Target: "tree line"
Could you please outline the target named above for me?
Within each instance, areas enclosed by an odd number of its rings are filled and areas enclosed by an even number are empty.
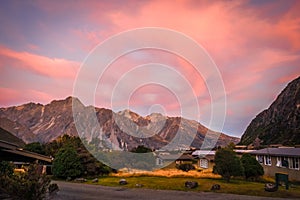
[[[60,178],[75,178],[81,176],[89,177],[106,175],[116,170],[111,168],[100,162],[90,154],[79,137],[72,136],[64,135],[49,143],[43,144],[36,142],[25,145],[24,149],[29,151],[34,152],[48,156],[53,156],[54,160],[52,164],[52,172],[55,177]]]

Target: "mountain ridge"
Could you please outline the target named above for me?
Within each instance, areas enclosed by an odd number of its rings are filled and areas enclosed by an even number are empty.
[[[0,126],[9,131],[27,143],[38,141],[44,143],[51,141],[64,134],[76,136],[78,135],[73,116],[72,104],[76,104],[80,111],[78,114],[80,120],[86,122],[84,132],[86,138],[90,141],[95,138],[110,144],[114,143],[119,149],[125,150],[129,150],[139,145],[143,145],[152,148],[157,149],[161,148],[177,138],[177,133],[184,142],[189,141],[194,137],[190,145],[199,148],[203,143],[207,132],[209,132],[213,137],[207,137],[206,142],[211,145],[214,143],[214,137],[219,137],[216,145],[224,146],[231,142],[237,143],[239,138],[232,137],[221,133],[212,131],[195,121],[186,119],[179,117],[170,117],[157,113],[153,113],[144,117],[136,113],[129,110],[120,111],[116,113],[109,109],[83,105],[77,97],[67,97],[66,99],[60,100],[54,100],[49,103],[44,105],[37,103],[29,103],[17,106],[13,106],[5,108],[0,108]],[[88,114],[90,111],[94,111],[98,121],[93,121]],[[185,147],[184,145],[179,145],[181,149]],[[96,129],[98,123],[100,129]]]

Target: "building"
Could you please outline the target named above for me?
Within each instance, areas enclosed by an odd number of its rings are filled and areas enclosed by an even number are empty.
[[[275,173],[283,173],[288,175],[290,181],[300,181],[300,172],[299,168],[300,154],[300,148],[288,148],[284,147],[286,148],[267,148],[250,152],[250,154],[255,155],[259,163],[263,166],[265,174],[266,175],[271,177],[275,177]]]

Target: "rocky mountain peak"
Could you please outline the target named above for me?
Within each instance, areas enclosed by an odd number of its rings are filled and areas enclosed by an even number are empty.
[[[247,128],[241,139],[241,144],[249,144],[254,143],[255,139],[259,139],[262,144],[276,144],[280,143],[282,144],[289,145],[300,144],[300,83],[300,76],[294,80],[290,82],[278,96],[275,101],[271,104],[269,108],[263,111],[256,116],[251,122]]]

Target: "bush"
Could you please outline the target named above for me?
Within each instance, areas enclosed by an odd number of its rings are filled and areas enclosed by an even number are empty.
[[[245,178],[247,179],[251,178],[257,180],[260,175],[261,177],[264,173],[264,172],[263,168],[255,158],[248,154],[244,154],[241,158],[241,160],[244,170]]]
[[[0,177],[0,185],[2,192],[6,193],[7,194],[14,199],[21,200],[40,200],[44,199],[50,183],[50,179],[44,175],[40,174],[39,171],[39,166],[36,164],[32,164],[31,166],[30,164],[28,171],[20,174],[16,175],[7,176],[2,174]]]
[[[81,164],[80,159],[77,153],[73,147],[70,146],[65,148],[60,149],[55,158],[53,162],[53,175],[59,178],[64,178],[64,179],[68,177],[75,178],[79,176],[83,173],[83,167]]]
[[[222,176],[227,182],[229,182],[232,176],[242,176],[243,174],[243,168],[241,164],[240,160],[236,155],[236,154],[232,149],[228,148],[224,148],[217,150],[215,156],[215,165],[213,168],[213,172],[218,174]]]
[[[187,172],[191,170],[194,170],[195,168],[192,164],[188,163],[184,163],[184,164],[177,165],[176,168],[181,170]]]

